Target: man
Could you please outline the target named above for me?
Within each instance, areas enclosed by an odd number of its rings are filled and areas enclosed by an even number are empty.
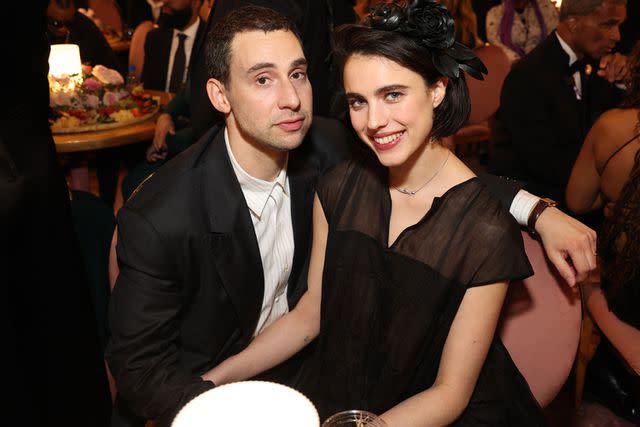
[[[337,121],[315,117],[312,124],[312,98],[307,62],[292,23],[273,9],[246,7],[231,12],[207,35],[208,99],[224,118],[224,127],[211,129],[200,140],[157,171],[119,212],[117,249],[120,271],[110,304],[111,339],[106,356],[122,400],[137,416],[155,419],[158,426],[168,425],[178,410],[193,397],[215,386],[199,376],[226,358],[244,349],[257,334],[296,304],[306,288],[306,273],[311,237],[311,213],[316,179],[326,168],[351,155],[350,147],[357,147],[348,131]],[[594,266],[594,235],[580,224],[564,217],[556,208],[545,209],[536,226],[553,254],[568,266],[564,257],[568,250],[581,277]],[[282,382],[296,370],[294,363],[282,366],[269,377]],[[564,246],[565,240],[576,245],[574,249]]]
[[[3,362],[6,368],[2,379],[10,398],[4,402],[3,425],[103,427],[108,425],[111,408],[111,399],[99,343],[91,297],[72,223],[68,190],[56,157],[55,146],[48,124],[49,94],[47,79],[49,45],[46,35],[48,3],[44,2],[30,4],[29,19],[7,20],[0,30],[3,39],[13,41],[6,46],[9,59],[18,58],[22,66],[19,72],[11,71],[11,84],[6,85],[0,110],[0,237],[4,249],[0,264],[2,275],[1,296]],[[5,16],[18,17],[24,13],[24,4],[12,2],[4,5]]]
[[[203,0],[170,0],[165,3],[158,21],[159,26],[148,33],[145,42],[144,64],[141,76],[141,80],[145,88],[176,93],[182,89],[186,81],[194,47],[204,35],[206,26],[199,18],[199,11]]]
[[[626,57],[610,53],[620,38],[619,27],[626,17],[625,0],[565,0],[562,4],[560,20],[557,30],[548,37],[534,50],[514,65],[503,86],[497,120],[497,132],[495,148],[490,164],[490,170],[494,173],[518,178],[525,182],[528,190],[551,197],[560,202],[564,202],[564,192],[573,165],[585,136],[595,119],[605,110],[614,107],[622,92],[615,84],[621,80],[626,72]]]
[[[111,48],[100,30],[91,19],[76,11],[74,0],[49,0],[47,10],[47,32],[51,44],[71,43],[79,45],[81,59],[83,63],[88,63],[93,66],[99,64],[109,68],[115,69],[122,73],[125,69]]]

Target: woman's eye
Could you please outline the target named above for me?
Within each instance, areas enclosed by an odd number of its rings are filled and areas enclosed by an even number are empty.
[[[389,92],[386,96],[387,100],[391,101],[395,101],[399,100],[402,95],[402,93],[398,92]]]
[[[349,103],[350,108],[355,109],[361,108],[365,103],[365,101],[360,99],[351,99],[350,98]]]

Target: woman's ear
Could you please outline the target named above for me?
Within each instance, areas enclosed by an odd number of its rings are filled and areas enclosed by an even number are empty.
[[[444,77],[439,79],[430,87],[432,98],[432,102],[433,102],[432,106],[435,110],[443,101],[445,96],[448,83],[448,78]]]
[[[223,83],[216,79],[210,78],[206,84],[206,90],[209,98],[211,102],[215,109],[224,114],[227,114],[232,110],[226,94],[226,89]]]

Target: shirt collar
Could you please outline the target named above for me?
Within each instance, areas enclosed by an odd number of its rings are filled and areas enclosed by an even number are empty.
[[[182,33],[188,36],[186,37],[191,40],[195,39],[197,32],[198,27],[200,23],[200,19],[201,18],[197,17],[193,24],[181,31],[174,29],[173,32],[173,37],[175,38],[178,34]]]
[[[578,60],[577,54],[574,51],[561,37],[556,31],[556,35],[561,46],[564,51],[568,54],[569,58],[569,66],[573,64],[574,62]]]
[[[288,196],[287,173],[288,156],[284,167],[273,181],[267,181],[256,178],[246,172],[237,161],[231,149],[229,142],[228,131],[225,126],[224,133],[225,145],[234,171],[242,190],[249,209],[260,219],[269,197],[276,186],[280,186],[285,196]]]

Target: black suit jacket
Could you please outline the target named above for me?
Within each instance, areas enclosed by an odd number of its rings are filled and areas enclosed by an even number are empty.
[[[249,211],[226,150],[223,133],[214,128],[203,136],[198,142],[161,168],[119,212],[117,249],[120,272],[110,303],[111,338],[105,355],[116,381],[119,395],[136,415],[157,421],[158,427],[170,423],[177,410],[195,396],[212,387],[212,383],[203,381],[199,376],[248,345],[256,328],[262,303],[264,278],[259,249]],[[293,307],[306,289],[307,261],[310,249],[312,204],[317,176],[329,166],[350,155],[350,134],[338,121],[316,118],[302,146],[290,153],[288,165],[295,251],[288,289],[288,306]]]
[[[564,201],[564,192],[571,170],[586,134],[597,117],[606,110],[615,106],[623,92],[594,73],[583,82],[583,101],[577,101],[574,89],[574,81],[568,66],[569,58],[562,48],[554,32],[529,54],[515,64],[506,79],[501,94],[501,104],[497,115],[495,148],[490,164],[491,173],[518,178],[526,183],[526,188],[533,192],[554,198],[559,201]]]
[[[144,53],[144,62],[141,77],[141,81],[146,89],[159,90],[164,91],[167,83],[167,77],[173,32],[173,28],[160,27],[156,27],[148,33],[145,40]],[[204,37],[206,29],[206,24],[200,21],[189,61],[189,73],[194,60],[194,55],[196,48]]]
[[[313,90],[313,106],[315,115],[328,116],[336,94],[339,90],[337,75],[332,67],[330,40],[331,28],[341,22],[334,19],[331,15],[332,10],[337,13],[336,18],[341,19],[348,19],[348,15],[343,12],[343,6],[336,6],[332,4],[338,0],[217,0],[212,8],[207,25],[207,31],[231,11],[247,5],[255,5],[270,8],[279,12],[288,17],[296,26],[302,39],[305,55],[308,62],[308,72]],[[192,124],[197,136],[201,135],[215,123],[221,120],[209,100],[205,90],[205,86],[208,79],[204,50],[204,43],[201,43],[194,58],[191,80],[192,90],[191,113]]]

